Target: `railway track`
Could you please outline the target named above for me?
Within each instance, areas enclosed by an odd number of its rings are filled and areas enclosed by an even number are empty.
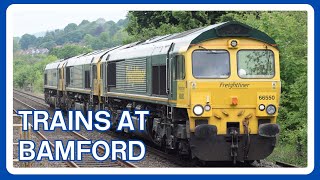
[[[64,163],[66,163],[68,167],[80,168],[81,167],[127,167],[136,168],[137,166],[129,162],[125,161],[124,161],[119,157],[117,157],[117,161],[113,162],[109,161],[111,160],[105,161],[97,161],[91,156],[87,154],[83,154],[83,161],[71,161],[69,160]],[[39,131],[34,131],[38,137],[42,140],[46,140],[50,142],[50,145],[53,150],[55,148],[53,143],[51,142],[54,141],[57,137],[58,135],[59,139],[65,142],[68,140],[72,139],[72,140],[76,138],[78,140],[90,140],[77,132],[73,131],[63,132],[64,131],[59,132],[59,135],[51,132],[46,135],[44,131],[43,132]],[[21,104],[28,109],[34,110],[38,110],[37,109],[26,103],[14,97],[13,96],[13,100]],[[104,148],[100,146],[98,146],[98,151],[103,152],[104,152]],[[28,99],[32,99],[28,98],[26,99]],[[14,112],[16,112],[15,109]]]
[[[19,91],[21,90],[14,89],[13,92],[15,94],[17,94],[24,97],[25,98],[30,100],[36,103],[38,103],[48,108],[51,107],[45,103],[45,101],[43,97],[36,96],[32,94],[24,92],[25,91]]]
[[[42,97],[40,97],[30,93],[28,93],[24,91],[16,89],[12,89],[15,91],[25,95],[33,97],[39,100],[44,102],[44,98]]]
[[[279,161],[276,161],[275,164],[282,167],[288,167],[295,168],[296,167],[297,169],[297,166],[296,166],[292,164],[287,163]]]

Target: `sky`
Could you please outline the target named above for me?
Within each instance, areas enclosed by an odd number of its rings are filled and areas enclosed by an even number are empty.
[[[89,12],[84,9],[76,9],[72,10],[68,9],[59,9],[53,8],[51,9],[25,9],[22,11],[15,11],[13,14],[13,33],[14,37],[21,36],[27,33],[32,34],[40,32],[45,32],[49,30],[61,29],[65,27],[68,23],[74,23],[79,24],[83,20],[89,20],[90,22],[98,19],[99,18],[103,18],[107,21],[112,20],[116,22],[121,19],[124,19],[127,13],[127,10],[119,10],[101,9],[101,8],[93,10]]]

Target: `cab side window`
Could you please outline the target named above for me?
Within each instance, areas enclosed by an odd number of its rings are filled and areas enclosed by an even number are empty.
[[[185,77],[185,61],[184,56],[180,55],[177,55],[174,59],[175,72],[174,74],[175,78],[173,79],[178,80],[183,80]]]
[[[44,76],[44,85],[47,85],[47,73],[45,73]]]

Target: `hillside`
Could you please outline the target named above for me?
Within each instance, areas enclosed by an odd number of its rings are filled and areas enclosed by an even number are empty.
[[[128,23],[128,19],[122,19],[117,22],[111,21],[106,21],[102,18],[100,18],[95,21],[91,22],[87,20],[83,20],[80,24],[71,23],[67,25],[64,29],[57,29],[53,31],[47,31],[43,37],[36,37],[35,35],[25,34],[20,38],[14,38],[15,51],[21,50],[34,49],[46,49],[51,50],[54,48],[63,46],[67,44],[71,44],[83,46],[92,49],[101,49],[110,47],[115,46],[121,44],[129,37],[127,33],[124,29]]]

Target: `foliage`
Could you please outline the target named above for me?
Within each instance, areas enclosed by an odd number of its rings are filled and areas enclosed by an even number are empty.
[[[68,58],[79,55],[85,53],[91,52],[92,50],[92,49],[85,47],[84,47],[77,45],[69,44],[62,47],[53,48],[50,52],[49,54],[58,57],[59,59],[63,59]]]
[[[98,49],[109,48],[122,44],[128,38],[129,38],[127,33],[124,28],[128,22],[127,20],[120,20],[116,23],[112,21],[106,21],[102,18],[92,22],[90,22],[87,20],[83,20],[79,25],[72,23],[68,24],[65,28],[46,32],[45,37],[35,37],[34,35],[26,34],[21,37],[20,41],[16,41],[20,47],[24,50],[31,48],[46,48],[50,50],[58,46],[63,46],[69,44],[76,44],[89,47],[96,50]]]
[[[75,23],[71,23],[69,24],[64,28],[64,32],[67,33],[74,31],[78,30],[77,29],[77,25]]]
[[[20,43],[19,45],[19,40],[21,40],[17,37],[14,37],[13,40],[13,51],[14,53],[20,50],[21,48]]]
[[[34,90],[39,92],[43,91],[43,71],[46,65],[58,59],[54,56],[47,56],[41,55],[37,56],[25,55],[19,55],[15,54],[14,56],[13,65],[13,77],[14,87],[21,88],[23,88],[30,85],[34,88]]]
[[[298,163],[304,165],[306,164],[307,144],[307,13],[301,11],[299,12],[267,12],[235,13],[231,12],[221,17],[221,21],[232,20],[236,20],[242,22],[258,29],[266,33],[273,38],[277,42],[280,52],[280,61],[282,88],[282,93],[281,97],[278,122],[279,122],[282,130],[279,143],[281,145],[277,148],[288,147],[296,147],[291,149],[292,152],[284,153],[282,155],[287,155],[288,163],[292,159],[291,163]],[[296,156],[295,160],[289,157],[292,155]],[[274,151],[278,152],[279,150]]]
[[[143,40],[148,39],[154,36],[170,34],[204,26],[216,23],[220,16],[226,12],[212,11],[130,11],[127,15],[129,22],[126,28],[129,34],[133,36],[132,40]]]
[[[24,49],[24,50],[34,46],[36,44],[37,38],[33,35],[28,34],[24,34],[21,38],[19,42],[22,49]]]

